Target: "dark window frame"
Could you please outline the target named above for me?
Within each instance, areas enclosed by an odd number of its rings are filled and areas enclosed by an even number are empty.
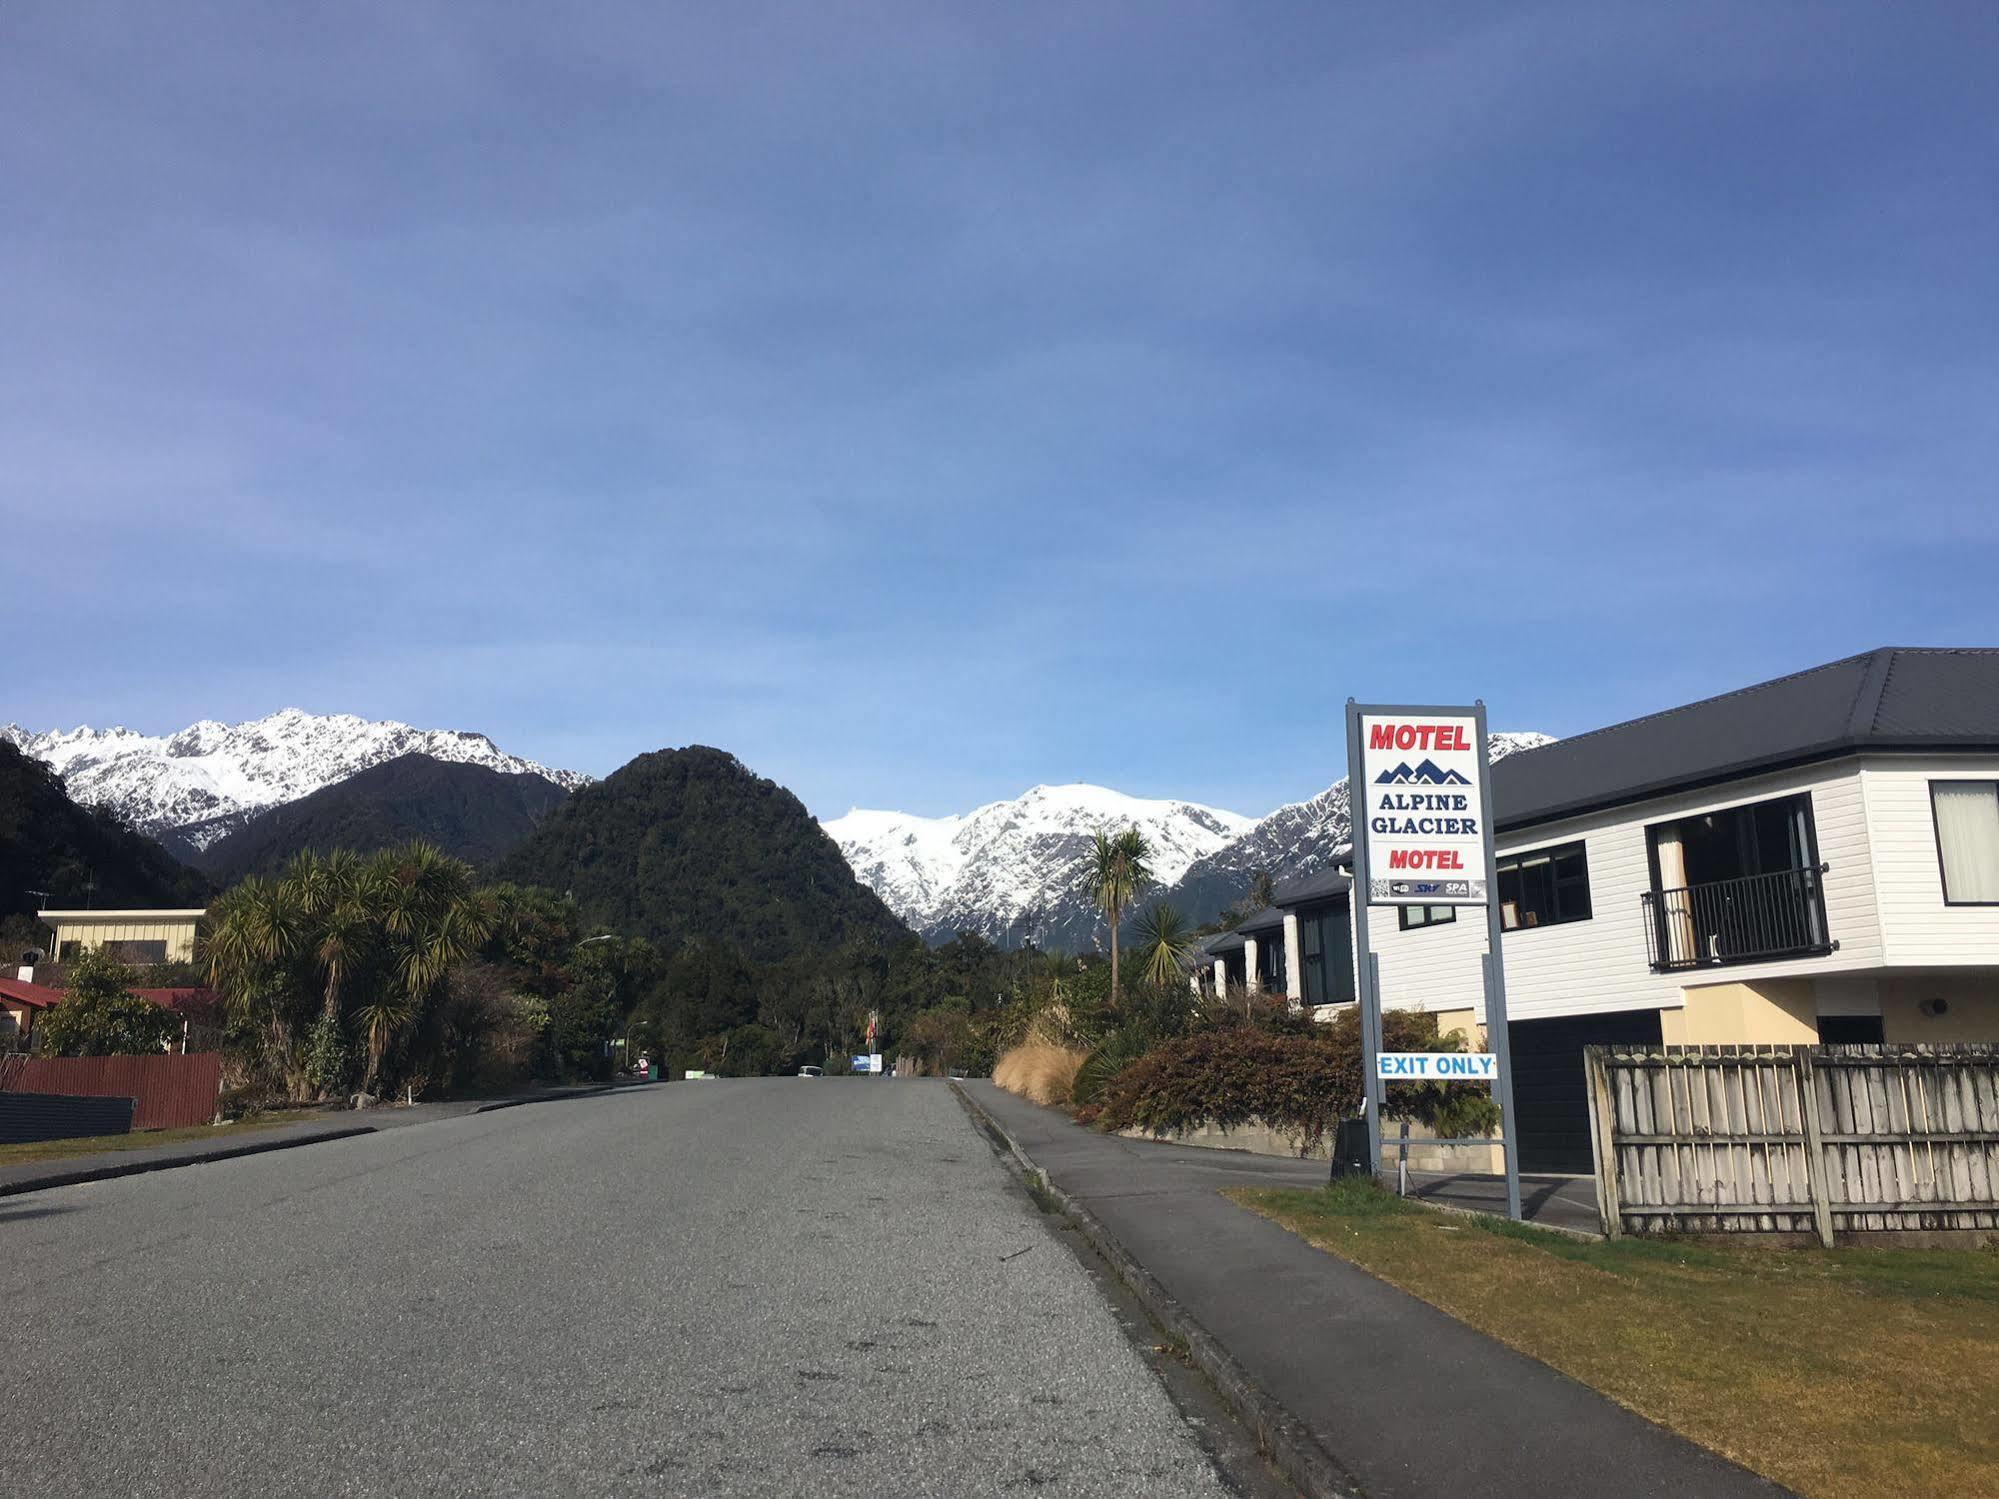
[[[111,958],[129,967],[157,966],[168,962],[169,942],[162,938],[108,939],[99,945]]]
[[[1585,922],[1594,918],[1594,900],[1590,880],[1586,838],[1500,855],[1494,861],[1494,886],[1501,912],[1502,930],[1509,933]],[[1523,882],[1518,888],[1523,899],[1515,902],[1515,924],[1508,925],[1505,920],[1506,878],[1509,872],[1520,882],[1522,869],[1542,864],[1548,867],[1548,890],[1551,912],[1547,919],[1538,919],[1531,923],[1522,920],[1525,890]],[[1581,859],[1581,876],[1558,880],[1553,873],[1557,862],[1571,857]],[[1581,911],[1562,910],[1564,890],[1572,895],[1579,887],[1581,894]]]
[[[1398,906],[1398,929],[1402,931],[1421,930],[1436,926],[1451,924],[1456,921],[1458,908],[1454,905],[1434,906]],[[1411,919],[1416,913],[1422,913],[1422,919]]]
[[[1884,1017],[1878,1013],[1870,1015],[1818,1015],[1815,1022],[1820,1044],[1852,1045],[1885,1045]],[[1867,1034],[1860,1037],[1828,1038],[1826,1032],[1829,1027],[1834,1031],[1866,1030]]]
[[[1351,906],[1337,901],[1299,909],[1300,943],[1299,991],[1302,1003],[1309,1007],[1350,1003],[1356,998]],[[1328,975],[1328,957],[1345,959],[1339,972]],[[1324,940],[1329,934],[1338,934],[1331,943]]]
[[[1659,835],[1661,830],[1702,817],[1748,812],[1754,809],[1782,804],[1803,806],[1806,843],[1801,868],[1816,868],[1821,862],[1816,824],[1817,798],[1811,789],[1775,794],[1704,811],[1664,818],[1644,825],[1649,887],[1655,894],[1663,890],[1659,856]]]
[[[1999,907],[1999,901],[1952,900],[1942,850],[1942,833],[1936,805],[1936,793],[1939,783],[1953,786],[1982,785],[1992,792],[1995,798],[1999,800],[1999,780],[1971,777],[1931,777],[1927,782],[1932,815],[1933,842],[1936,852],[1940,889],[1945,907],[1965,909],[1988,909]]]

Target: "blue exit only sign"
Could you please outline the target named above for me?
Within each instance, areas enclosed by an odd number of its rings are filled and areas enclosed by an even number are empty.
[[[1377,1055],[1377,1076],[1385,1081],[1492,1081],[1496,1077],[1497,1063],[1494,1053],[1396,1053],[1384,1052]]]

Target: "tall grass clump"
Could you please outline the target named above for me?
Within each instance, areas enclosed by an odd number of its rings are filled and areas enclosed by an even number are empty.
[[[993,1082],[1001,1088],[1043,1105],[1066,1106],[1071,1102],[1076,1075],[1087,1055],[1083,1050],[1037,1039],[1028,1039],[999,1056],[993,1068]]]

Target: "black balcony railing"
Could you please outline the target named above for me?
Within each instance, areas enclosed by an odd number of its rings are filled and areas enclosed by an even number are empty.
[[[1643,894],[1649,955],[1653,971],[1664,972],[1827,953],[1835,946],[1828,937],[1821,877],[1829,866],[1822,865],[1654,891]]]

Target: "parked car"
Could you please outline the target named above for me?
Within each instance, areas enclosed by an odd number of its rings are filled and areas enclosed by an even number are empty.
[[[803,1078],[816,1078],[824,1076],[823,1067],[808,1064],[799,1067],[797,1075]]]

